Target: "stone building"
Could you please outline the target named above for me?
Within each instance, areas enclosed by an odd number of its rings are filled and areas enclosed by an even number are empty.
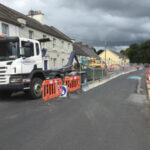
[[[66,35],[54,27],[46,25],[45,26],[44,19],[44,14],[39,11],[32,11],[34,10],[29,11],[28,15],[25,15],[12,9],[7,7],[2,4],[0,4],[0,34],[2,34],[6,36],[17,36],[26,38],[35,39],[49,38],[50,42],[45,43],[41,45],[42,47],[47,49],[47,54],[46,56],[48,60],[49,64],[49,69],[58,68],[62,67],[63,66],[67,63],[69,56],[73,49],[73,45],[71,39]]]

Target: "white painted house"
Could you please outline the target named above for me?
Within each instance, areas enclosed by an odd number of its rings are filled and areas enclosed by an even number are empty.
[[[19,27],[15,25],[11,24],[1,20],[0,18],[0,35],[4,35],[9,36],[9,35],[12,36],[19,36]]]
[[[73,45],[71,39],[63,33],[54,27],[50,27],[50,26],[44,24],[44,14],[38,11],[30,11],[28,15],[28,16],[16,11],[1,4],[0,5],[0,34],[2,34],[8,36],[18,36],[26,38],[36,39],[49,38],[50,40],[51,41],[44,44],[42,44],[42,48],[46,48],[47,49],[47,53],[46,57],[49,63],[49,69],[58,68],[59,68],[67,64],[67,63],[69,56],[73,49]]]

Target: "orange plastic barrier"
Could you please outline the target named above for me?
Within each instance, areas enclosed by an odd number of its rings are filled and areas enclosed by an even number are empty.
[[[48,80],[43,81],[42,88],[42,98],[45,102],[46,101],[59,96],[62,94],[62,81],[59,77],[58,79],[54,79]]]
[[[79,89],[80,89],[81,85],[81,80],[80,76],[70,76],[66,77],[64,81],[64,85],[68,86],[67,87],[67,92],[70,92],[75,91]]]

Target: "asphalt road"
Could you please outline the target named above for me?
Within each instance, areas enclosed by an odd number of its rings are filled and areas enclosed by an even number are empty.
[[[145,95],[137,94],[136,91],[138,81],[134,79],[128,79],[129,76],[145,76],[145,71],[137,72],[122,76],[117,78],[86,93],[76,94],[71,94],[69,98],[63,99],[57,99],[44,103],[40,100],[30,100],[26,99],[25,95],[14,96],[6,100],[0,100],[0,150],[150,150],[150,114],[146,104],[146,99]]]

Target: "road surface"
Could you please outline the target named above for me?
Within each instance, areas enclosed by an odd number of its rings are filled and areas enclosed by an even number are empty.
[[[134,79],[128,79],[129,76],[138,76],[142,77],[145,75],[145,71],[140,71],[121,76],[88,92],[79,94],[71,94],[69,98],[63,99],[57,99],[44,103],[40,100],[29,100],[23,95],[15,96],[5,100],[0,100],[0,150],[150,150],[150,115],[146,103],[146,99],[145,95],[139,94],[136,93],[138,81]]]

